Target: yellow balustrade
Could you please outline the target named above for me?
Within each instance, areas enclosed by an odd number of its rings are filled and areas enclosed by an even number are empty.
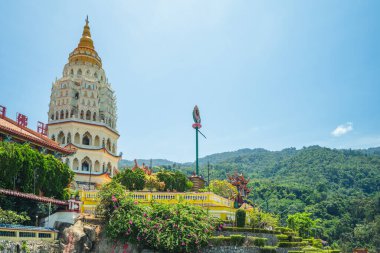
[[[216,216],[225,220],[228,219],[234,219],[235,215],[234,202],[231,200],[222,197],[211,192],[204,192],[200,193],[192,192],[154,192],[141,191],[137,192],[125,192],[133,199],[137,201],[142,204],[147,204],[153,202],[171,204],[180,202],[180,201],[189,203],[194,205],[201,206],[208,209],[210,213]],[[99,202],[98,195],[98,191],[95,190],[91,191],[80,191],[79,195],[83,203],[81,212],[85,213],[94,214],[95,212],[96,206]]]

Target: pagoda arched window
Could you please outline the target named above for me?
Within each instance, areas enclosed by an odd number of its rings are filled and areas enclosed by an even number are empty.
[[[108,151],[111,151],[111,142],[109,138],[107,140],[107,146],[106,147]]]
[[[78,69],[77,74],[79,76],[83,75],[82,74],[82,70],[80,69]]]
[[[93,117],[93,121],[96,121],[96,112],[94,112]]]
[[[95,163],[94,168],[95,172],[99,172],[100,170],[100,164],[98,160],[96,160]]]
[[[77,158],[76,157],[73,161],[73,168],[72,166],[73,170],[78,170],[79,168],[79,162]]]
[[[57,142],[60,144],[65,144],[65,136],[63,132],[62,131],[58,134],[57,138]]]
[[[71,135],[70,131],[67,135],[67,144],[70,144],[71,142]]]
[[[52,140],[55,141],[55,136],[54,133],[51,137]]]
[[[89,110],[87,110],[86,115],[86,120],[91,120],[91,111]]]
[[[54,120],[54,114],[51,114],[51,120]]]
[[[74,143],[76,144],[80,144],[80,137],[79,133],[76,133],[74,137]]]
[[[65,114],[66,117],[64,118],[69,118],[69,112],[70,111],[66,110],[66,116]]]
[[[81,165],[82,171],[90,171],[91,169],[92,163],[90,159],[87,156],[82,160]]]
[[[100,147],[100,139],[98,135],[95,136],[94,145],[98,147],[99,145]]]
[[[63,119],[64,117],[64,112],[65,111],[61,110],[60,115],[60,119]]]
[[[59,118],[59,112],[57,110],[56,115],[56,120],[60,119]]]
[[[92,145],[92,137],[87,131],[83,136],[82,140],[82,144],[85,145]]]
[[[80,114],[80,119],[84,119],[84,111],[82,110]]]

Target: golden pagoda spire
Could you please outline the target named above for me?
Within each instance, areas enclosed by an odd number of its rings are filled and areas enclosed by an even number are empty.
[[[96,51],[91,36],[89,24],[88,15],[87,16],[85,22],[86,22],[84,27],[83,29],[82,36],[78,44],[78,47],[70,54],[69,59],[69,63],[79,61],[87,62],[98,65],[100,68],[102,64],[101,60]]]
[[[82,37],[79,42],[78,47],[87,47],[93,49],[94,49],[93,41],[92,41],[89,24],[88,15],[85,21],[86,23],[83,30]]]

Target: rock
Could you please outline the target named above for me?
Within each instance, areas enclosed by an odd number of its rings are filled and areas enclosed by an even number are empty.
[[[84,226],[84,225],[81,219],[77,219],[74,225],[64,229],[62,234],[61,243],[61,248],[64,253],[89,253],[92,249],[93,245],[96,240],[96,235],[95,228],[88,226]]]
[[[89,226],[85,226],[83,227],[84,231],[91,241],[94,242],[96,239],[96,231],[94,227]]]

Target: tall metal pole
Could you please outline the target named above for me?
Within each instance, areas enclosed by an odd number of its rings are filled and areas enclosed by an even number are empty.
[[[198,127],[195,128],[196,132],[196,175],[199,176],[199,171],[198,156]]]
[[[207,182],[207,186],[209,186],[210,180],[210,172],[209,174],[210,164],[208,160],[207,171],[207,178],[208,178]]]

